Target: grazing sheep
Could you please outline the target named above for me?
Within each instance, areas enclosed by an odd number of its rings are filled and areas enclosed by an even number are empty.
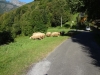
[[[37,39],[41,40],[41,39],[45,38],[45,34],[40,32],[36,32],[38,33],[33,33],[31,37],[29,38],[31,39],[35,39],[33,40]]]
[[[56,37],[60,36],[60,33],[58,32],[52,32],[51,36]]]
[[[35,34],[31,36],[30,39],[35,39],[33,40],[37,39],[41,40],[42,39],[40,34]]]
[[[43,33],[39,33],[42,39],[45,38],[45,34]]]
[[[46,35],[48,37],[52,36],[51,35],[51,32],[47,32]]]

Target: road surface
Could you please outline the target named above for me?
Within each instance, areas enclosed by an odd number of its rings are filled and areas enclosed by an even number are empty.
[[[82,33],[69,39],[64,42],[59,46],[51,53],[44,59],[32,67],[27,74],[28,75],[100,75],[100,49],[98,45],[94,42],[92,35],[92,33],[88,32],[82,32]]]

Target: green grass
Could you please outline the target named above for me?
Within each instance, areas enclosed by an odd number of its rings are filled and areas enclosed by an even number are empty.
[[[53,37],[47,37],[42,40],[34,40],[28,39],[30,38],[25,36],[23,37],[19,37],[14,40],[17,40],[13,43],[8,44],[10,45],[6,45],[0,46],[0,75],[21,75],[26,72],[26,71],[32,64],[37,62],[44,58],[45,57],[60,44],[68,38],[67,36]],[[56,31],[60,31],[62,29],[56,28],[51,28],[47,31],[52,31],[52,32],[56,30]],[[67,33],[67,31],[69,30],[65,29]]]
[[[56,32],[65,31],[66,34],[70,29],[63,27],[57,26],[59,27],[54,28],[56,27],[52,28],[50,28],[46,31],[49,32]]]

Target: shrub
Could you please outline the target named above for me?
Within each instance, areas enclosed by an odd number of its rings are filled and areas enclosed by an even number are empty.
[[[10,32],[4,31],[5,32],[0,32],[0,45],[7,44],[10,42],[13,42],[14,40],[14,39],[11,34]]]
[[[48,28],[46,25],[41,22],[37,22],[34,28],[34,32],[46,32]]]
[[[12,36],[15,37],[16,37],[16,36],[21,34],[21,29],[19,24],[17,23],[15,24],[12,25],[12,29],[11,33],[12,31]]]

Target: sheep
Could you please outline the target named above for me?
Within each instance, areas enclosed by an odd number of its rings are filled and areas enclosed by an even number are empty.
[[[51,35],[51,32],[47,32],[46,35],[48,37],[52,36]]]
[[[40,34],[35,34],[31,36],[30,39],[35,39],[33,40],[37,39],[41,40],[42,39]]]
[[[42,39],[45,38],[45,34],[43,33],[39,33]]]
[[[45,34],[40,32],[36,32],[38,33],[33,33],[31,37],[29,38],[31,39],[35,39],[33,40],[37,39],[41,39],[40,40],[44,38],[45,38]]]
[[[60,36],[60,32],[52,32],[51,36],[56,37]]]

